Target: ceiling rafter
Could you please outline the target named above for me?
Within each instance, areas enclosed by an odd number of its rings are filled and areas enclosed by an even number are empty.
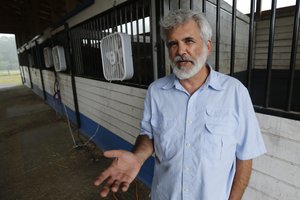
[[[20,36],[17,41],[21,43],[16,45],[18,46],[30,40],[35,36],[43,32],[46,28],[51,26],[57,23],[62,17],[66,16],[68,12],[75,8],[75,6],[84,2],[86,0],[1,0],[0,5],[0,33],[7,33],[16,34],[16,37]],[[69,5],[74,5],[72,9]]]

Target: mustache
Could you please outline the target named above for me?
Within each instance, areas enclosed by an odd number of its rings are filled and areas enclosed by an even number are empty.
[[[179,62],[191,62],[193,65],[195,63],[194,59],[193,59],[188,56],[176,56],[173,60],[173,62],[176,62],[174,63]]]

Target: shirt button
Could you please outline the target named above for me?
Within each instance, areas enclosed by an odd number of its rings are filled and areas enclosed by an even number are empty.
[[[190,191],[186,188],[185,187],[183,191],[185,192],[187,192]]]
[[[185,170],[188,171],[191,169],[189,167],[185,167]]]
[[[187,142],[186,147],[190,147],[191,145],[192,144],[188,143]]]
[[[189,125],[192,124],[192,120],[188,120],[187,122]]]

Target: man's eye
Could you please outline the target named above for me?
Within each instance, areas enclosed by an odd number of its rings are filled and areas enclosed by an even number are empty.
[[[186,41],[187,44],[191,44],[195,42],[191,39],[187,40]]]
[[[168,42],[167,46],[169,47],[167,48],[170,48],[176,45],[178,43],[174,42]]]

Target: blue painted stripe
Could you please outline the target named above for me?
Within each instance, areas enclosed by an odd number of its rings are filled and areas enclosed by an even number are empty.
[[[98,133],[93,139],[93,142],[104,151],[107,150],[117,149],[121,149],[130,151],[132,149],[133,145],[120,137],[114,134],[108,130],[101,126],[100,127]],[[150,157],[145,163],[142,168],[138,175],[138,179],[142,181],[144,183],[149,187],[151,187],[152,180],[153,174],[154,162],[154,158]],[[97,129],[98,125],[97,123],[92,120],[81,114],[80,113],[81,127],[80,131],[87,136],[90,137],[94,134]]]
[[[115,149],[121,149],[130,151],[132,149],[133,145],[100,125],[99,126],[99,130],[95,137],[91,140],[103,151]],[[138,175],[138,179],[140,180],[150,188],[151,186],[153,174],[154,164],[154,158],[151,156],[144,164]],[[97,123],[86,116],[80,113],[81,127],[79,131],[89,138],[93,136],[98,127],[98,123]],[[60,100],[54,98],[53,96],[46,92],[46,102],[57,112],[61,115],[65,115],[65,111],[63,106],[64,106]],[[65,107],[69,118],[72,122],[76,124],[76,116],[75,112],[66,106]],[[34,90],[38,95],[43,93],[37,86],[33,86]]]
[[[33,84],[32,83],[33,89],[32,87],[33,92],[37,94],[38,96],[43,97],[43,92],[37,85]]]

